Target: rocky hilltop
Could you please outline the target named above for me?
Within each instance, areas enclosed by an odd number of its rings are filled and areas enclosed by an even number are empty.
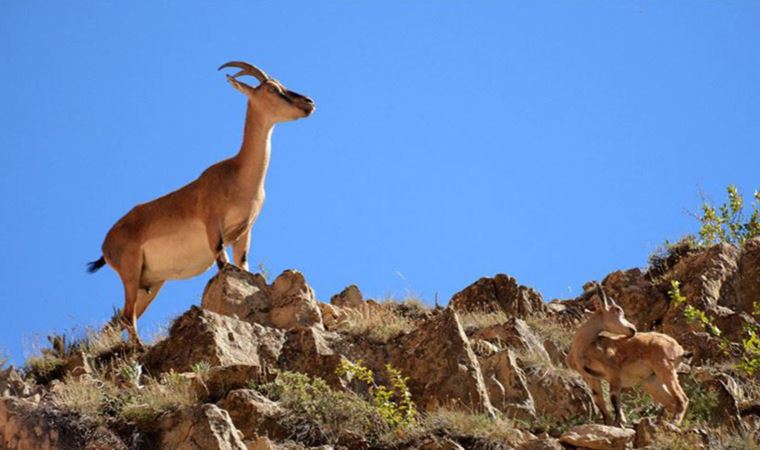
[[[627,428],[604,427],[583,381],[565,366],[565,357],[576,328],[593,307],[591,290],[574,299],[545,302],[540,293],[503,274],[478,280],[453,296],[447,307],[428,307],[414,300],[396,302],[365,299],[357,286],[350,286],[326,302],[319,302],[301,272],[287,270],[270,283],[261,275],[226,266],[208,282],[200,307],[193,307],[171,323],[167,335],[140,352],[128,347],[117,332],[106,329],[69,343],[63,336],[51,337],[51,347],[19,369],[5,368],[0,374],[0,449],[266,449],[343,448],[452,449],[675,448],[760,448],[760,381],[754,368],[752,330],[757,330],[760,296],[760,237],[739,247],[722,243],[703,250],[683,243],[653,258],[648,268],[612,272],[601,283],[640,331],[656,330],[673,336],[694,356],[682,368],[682,382],[691,401],[685,424],[678,430],[659,417],[660,407],[636,389],[625,392],[624,409],[628,417]]]

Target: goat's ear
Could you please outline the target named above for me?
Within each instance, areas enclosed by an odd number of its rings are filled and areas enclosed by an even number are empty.
[[[238,80],[231,76],[227,75],[227,80],[235,89],[244,94],[252,92],[254,89],[253,87],[245,83]]]

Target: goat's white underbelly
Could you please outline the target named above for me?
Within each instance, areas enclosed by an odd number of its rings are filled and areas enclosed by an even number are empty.
[[[215,257],[209,246],[204,225],[200,220],[187,223],[173,233],[146,241],[143,247],[144,263],[142,282],[146,283],[165,280],[180,279],[192,277],[204,272],[213,264]]]

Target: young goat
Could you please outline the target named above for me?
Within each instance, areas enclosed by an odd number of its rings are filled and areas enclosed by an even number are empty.
[[[248,98],[243,140],[239,153],[208,168],[195,180],[180,189],[147,203],[137,205],[116,223],[107,234],[102,247],[102,258],[89,263],[89,272],[94,272],[107,263],[119,274],[124,287],[124,307],[121,313],[122,326],[126,327],[134,344],[140,345],[136,327],[137,320],[155,297],[166,280],[190,278],[207,270],[215,261],[220,268],[229,261],[224,246],[231,245],[235,264],[247,270],[247,263],[251,228],[261,209],[265,198],[264,183],[271,152],[270,137],[275,124],[309,116],[316,109],[311,99],[291,91],[256,67],[244,62],[233,61],[222,65],[219,70],[229,67],[242,69],[232,76],[227,75],[228,82]],[[256,88],[237,80],[242,75],[254,76],[260,83]]]
[[[599,296],[595,301],[596,310],[591,316],[577,331],[566,361],[568,366],[580,373],[592,390],[594,402],[601,412],[606,424],[613,424],[602,395],[601,378],[609,383],[611,401],[615,412],[614,424],[619,425],[625,421],[620,404],[621,388],[639,385],[659,403],[674,414],[674,424],[680,425],[688,406],[688,399],[680,385],[676,369],[686,353],[676,340],[664,334],[653,332],[637,332],[635,326],[625,319],[622,308],[606,296],[602,287],[597,282],[596,289]],[[603,336],[604,331],[618,336]]]

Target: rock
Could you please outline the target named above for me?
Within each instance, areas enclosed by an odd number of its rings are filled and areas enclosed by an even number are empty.
[[[267,436],[274,439],[284,439],[288,437],[289,432],[278,423],[286,412],[279,404],[268,399],[256,391],[249,389],[239,389],[230,392],[218,405],[229,413],[231,419],[237,429],[241,431],[245,439],[252,439],[258,436]]]
[[[259,274],[254,274],[227,263],[213,278],[208,281],[202,297],[202,308],[220,314],[238,318],[247,322],[271,325],[269,318],[272,307],[271,296],[269,289],[263,276]]]
[[[0,398],[0,448],[7,450],[40,450],[99,449],[126,450],[124,443],[112,432],[93,420],[71,412],[67,412],[48,407],[39,407],[30,401],[12,398]]]
[[[251,324],[231,317],[225,316],[193,306],[190,310],[177,319],[171,326],[168,337],[150,348],[142,358],[142,362],[150,372],[155,374],[172,369],[176,372],[190,372],[194,364],[204,361],[212,366],[223,366],[240,364],[260,367],[262,372],[268,370],[275,365],[284,341],[284,333],[280,330],[264,327],[258,324]]]
[[[461,313],[466,312],[484,313],[503,312],[508,315],[523,318],[535,314],[545,313],[546,309],[541,294],[530,288],[517,284],[515,278],[502,274],[498,274],[492,278],[482,278],[454,295],[450,302],[450,306],[456,311]]]
[[[409,388],[419,408],[423,410],[430,410],[459,403],[488,415],[495,416],[495,411],[490,401],[478,361],[461,326],[456,312],[450,308],[446,308],[434,317],[423,322],[413,331],[393,341],[393,347],[388,350],[390,363],[409,379]]]
[[[322,317],[324,328],[331,331],[339,330],[343,324],[354,316],[350,314],[356,310],[324,303],[319,303],[318,305],[320,309]]]
[[[738,265],[737,275],[735,279],[732,283],[736,293],[734,297],[725,296],[721,300],[721,305],[728,307],[737,312],[743,312],[747,314],[752,314],[753,310],[753,306],[755,302],[760,302],[760,236],[757,236],[744,243]]]
[[[633,446],[636,448],[646,447],[654,444],[656,435],[659,430],[659,425],[655,419],[651,417],[645,417],[634,423],[635,437]]]
[[[282,369],[301,372],[322,378],[334,387],[341,387],[340,378],[334,373],[343,357],[332,348],[333,342],[338,340],[340,336],[333,332],[326,331],[320,328],[307,328],[293,329],[287,333],[280,357],[278,361],[278,367]]]
[[[0,370],[0,397],[14,396],[19,397],[25,397],[31,395],[33,390],[31,386],[24,380],[19,372],[13,367],[9,367],[3,370]]]
[[[495,407],[511,418],[528,421],[535,420],[535,408],[532,396],[528,388],[525,373],[518,367],[514,353],[511,349],[507,349],[480,360],[481,369],[491,402]]]
[[[253,441],[246,441],[247,449],[250,450],[279,450],[280,447],[276,446],[268,437],[264,436],[259,437]]]
[[[455,441],[451,439],[443,437],[432,436],[428,436],[424,441],[419,443],[419,445],[414,446],[415,450],[464,450],[464,448]]]
[[[540,437],[523,443],[516,448],[516,450],[564,450],[564,447],[560,443],[558,439],[553,438],[546,436],[548,437]]]
[[[669,307],[669,299],[655,287],[649,279],[639,268],[623,271],[616,271],[611,273],[603,280],[602,284],[608,296],[615,300],[625,311],[625,317],[635,325],[639,331],[651,331],[659,324]]]
[[[300,272],[293,270],[287,270],[277,277],[270,287],[260,274],[252,274],[229,264],[224,266],[220,272],[209,281],[203,295],[202,308],[221,314],[236,317],[245,321],[283,329],[317,326],[322,328],[322,316],[313,291],[308,285]]]
[[[584,418],[591,419],[595,410],[590,392],[580,377],[568,370],[545,365],[528,365],[523,367],[528,387],[532,397],[536,414],[540,417],[552,418],[556,421],[566,421],[571,419]]]
[[[362,293],[356,285],[350,285],[341,292],[331,297],[330,302],[332,305],[340,307],[350,307],[354,308],[361,307],[365,302]]]
[[[287,270],[276,278],[271,287],[272,299],[271,321],[275,327],[286,329],[312,327],[322,327],[322,317],[312,288],[306,284],[305,278],[299,271]]]
[[[520,354],[530,355],[531,358],[539,359],[543,361],[550,361],[550,357],[543,345],[541,340],[522,319],[512,317],[506,323],[490,326],[477,330],[472,334],[471,339],[479,339],[487,341],[493,344],[500,349],[504,349],[509,348]]]
[[[194,379],[195,388],[199,398],[207,402],[215,402],[226,395],[230,391],[247,387],[250,382],[263,383],[273,380],[276,376],[274,372],[258,365],[235,364],[226,366],[212,367],[208,372]]]
[[[598,450],[621,450],[626,448],[633,440],[635,434],[634,430],[595,424],[587,424],[573,427],[561,436],[559,440],[562,443],[580,447]]]
[[[242,433],[235,428],[229,415],[226,411],[212,404],[201,405],[188,407],[161,417],[158,424],[160,448],[169,448],[179,450],[247,450],[242,440]]]

